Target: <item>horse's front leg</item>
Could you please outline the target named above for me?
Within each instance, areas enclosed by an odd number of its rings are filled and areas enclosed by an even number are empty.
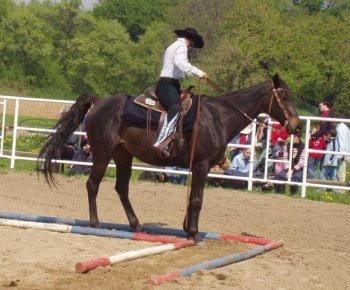
[[[201,162],[193,164],[192,173],[191,192],[190,194],[188,207],[184,222],[184,230],[187,234],[188,238],[192,239],[196,242],[200,241],[198,226],[200,213],[202,207],[203,199],[204,187],[208,172],[209,172],[209,166],[208,162]]]
[[[129,222],[130,227],[135,231],[139,232],[143,230],[135,213],[132,207],[129,197],[129,181],[131,176],[132,168],[132,155],[124,150],[118,150],[118,151],[113,158],[115,161],[117,168],[117,178],[115,186],[115,189],[117,192],[124,209]]]

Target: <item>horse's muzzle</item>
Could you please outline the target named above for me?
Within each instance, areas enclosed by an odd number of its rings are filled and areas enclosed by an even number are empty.
[[[303,126],[299,117],[298,118],[294,118],[289,120],[288,122],[287,129],[289,134],[294,134],[302,132]]]

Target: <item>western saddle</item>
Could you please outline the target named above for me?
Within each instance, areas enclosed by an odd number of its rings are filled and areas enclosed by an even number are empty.
[[[165,147],[168,146],[168,151],[169,153],[173,144],[172,141],[178,138],[180,147],[184,145],[184,141],[182,132],[183,118],[189,110],[192,104],[192,100],[191,98],[193,86],[189,86],[186,90],[182,92],[180,96],[181,102],[181,110],[179,120],[177,124],[176,129],[164,142],[162,142],[158,148],[162,152]],[[150,111],[156,111],[162,113],[158,125],[158,134],[161,128],[162,128],[167,111],[161,105],[155,91],[155,87],[151,87],[146,90],[148,94],[142,94],[138,96],[134,99],[135,104],[139,105],[148,109],[147,120],[147,140],[149,140],[150,116]],[[171,154],[163,154],[163,157],[167,157]]]

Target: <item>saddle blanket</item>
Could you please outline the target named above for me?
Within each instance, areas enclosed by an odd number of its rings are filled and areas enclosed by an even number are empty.
[[[147,109],[141,106],[134,103],[135,97],[130,96],[125,107],[122,115],[122,119],[131,123],[135,124],[135,126],[142,128],[147,128]],[[184,117],[183,122],[183,132],[191,132],[193,128],[195,120],[196,115],[198,96],[192,96],[192,105],[191,107]],[[151,128],[157,131],[160,117],[162,113],[152,110],[151,113]]]

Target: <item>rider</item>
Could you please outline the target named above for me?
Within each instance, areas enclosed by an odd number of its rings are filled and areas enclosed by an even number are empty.
[[[156,87],[156,93],[159,98],[161,105],[167,110],[167,114],[157,140],[153,145],[157,151],[159,153],[164,157],[169,157],[169,152],[161,145],[174,130],[181,110],[180,96],[181,92],[180,87],[180,80],[186,76],[190,76],[195,75],[203,79],[207,79],[207,74],[189,63],[188,58],[188,50],[192,48],[202,48],[204,44],[202,37],[198,34],[196,30],[192,28],[187,28],[183,30],[176,30],[174,31],[178,38],[177,40],[166,49],[163,60],[163,66]]]

